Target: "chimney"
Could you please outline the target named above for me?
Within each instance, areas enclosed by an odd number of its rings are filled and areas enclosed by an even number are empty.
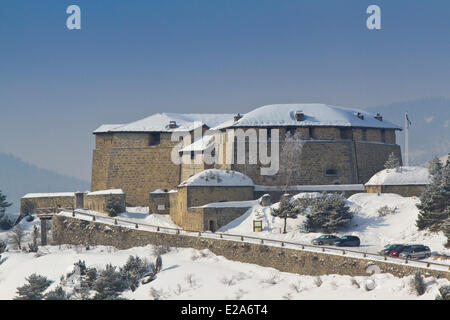
[[[172,129],[176,128],[177,126],[176,121],[171,120],[169,123],[169,128]]]
[[[242,118],[242,114],[241,116],[239,112],[238,114],[234,116],[234,122],[235,122]]]
[[[364,115],[362,113],[358,112],[357,111],[356,115],[359,119],[364,120]]]
[[[375,119],[379,121],[383,121],[383,118],[380,113],[377,113],[374,117]]]
[[[296,121],[304,121],[305,117],[304,113],[301,111],[296,111],[295,113],[295,117]]]

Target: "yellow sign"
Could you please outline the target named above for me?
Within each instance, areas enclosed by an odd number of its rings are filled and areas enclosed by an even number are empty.
[[[261,232],[262,230],[262,220],[254,220],[253,223],[253,232]]]

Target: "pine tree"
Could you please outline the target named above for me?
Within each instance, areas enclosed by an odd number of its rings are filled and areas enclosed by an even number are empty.
[[[0,189],[0,218],[2,218],[6,211],[6,208],[10,207],[13,204],[6,201],[6,195],[3,195]]]
[[[341,227],[346,226],[352,219],[353,215],[346,203],[346,200],[343,196],[336,193],[329,195],[322,193],[323,196],[313,199],[309,214],[306,216],[306,220],[304,224],[305,229],[309,231],[317,231],[321,230],[328,233],[335,232]]]
[[[7,245],[4,241],[0,240],[0,255],[6,251]]]
[[[436,298],[436,300],[444,300],[449,301],[450,299],[450,285],[444,285],[439,288],[439,294]]]
[[[48,288],[51,283],[51,281],[45,277],[36,274],[32,274],[25,280],[29,283],[17,288],[17,295],[13,300],[42,300],[44,296],[43,297],[43,292]]]
[[[58,286],[57,288],[45,294],[45,300],[68,300],[68,298],[67,294],[61,286]]]
[[[286,226],[287,228],[287,220],[288,218],[295,219],[299,213],[299,209],[291,200],[291,195],[287,194],[284,194],[281,198],[278,209],[272,209],[271,212],[272,215],[279,218],[284,219],[284,224],[283,233],[287,233]]]
[[[422,193],[420,197],[421,202],[417,206],[420,212],[416,224],[419,230],[422,230],[428,228],[435,231],[440,230],[442,223],[448,218],[450,211],[450,166],[448,160],[444,168],[439,160],[436,156],[429,164],[428,167],[431,178],[431,182]]]
[[[395,169],[398,173],[401,170],[400,165],[399,159],[397,158],[393,152],[389,155],[388,159],[384,165],[385,169]]]
[[[127,281],[125,276],[120,272],[115,270],[117,268],[109,264],[106,268],[99,273],[98,277],[94,283],[93,288],[96,292],[97,291],[94,297],[95,300],[109,300],[118,299],[121,292],[129,288],[129,285]]]

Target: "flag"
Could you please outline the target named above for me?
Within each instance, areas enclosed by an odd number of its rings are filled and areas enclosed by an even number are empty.
[[[405,113],[407,126],[408,129],[411,125],[411,121],[410,121],[407,113]]]

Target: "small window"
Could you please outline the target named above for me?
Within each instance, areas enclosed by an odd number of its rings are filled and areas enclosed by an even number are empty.
[[[160,143],[160,133],[151,133],[149,136],[149,146],[153,146],[161,144]]]
[[[193,151],[191,151],[190,156],[191,160],[194,160],[195,158],[195,152]]]
[[[325,173],[325,175],[330,176],[336,176],[337,174],[337,170],[333,169],[327,169]]]
[[[366,129],[362,129],[362,141],[367,141],[367,131]]]

